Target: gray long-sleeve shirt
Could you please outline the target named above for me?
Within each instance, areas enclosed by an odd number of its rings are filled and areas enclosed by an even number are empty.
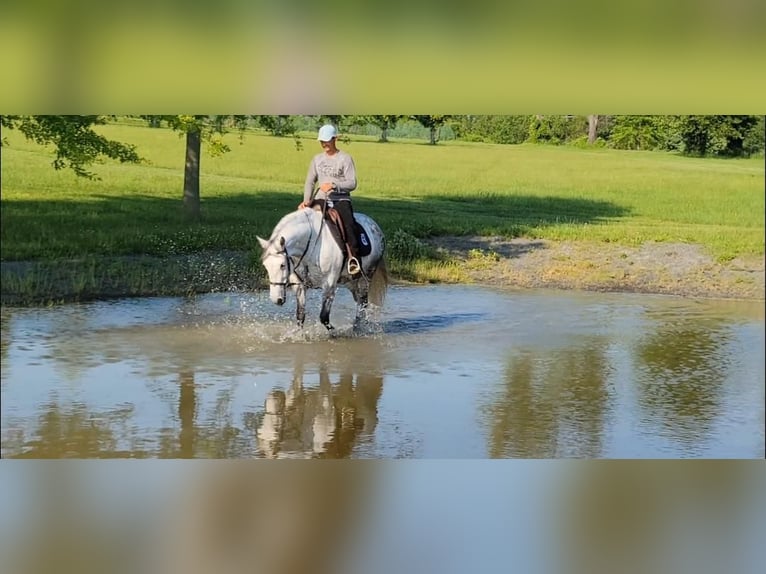
[[[304,187],[304,201],[310,200],[316,186],[326,182],[334,183],[336,188],[329,193],[329,200],[349,199],[351,193],[357,186],[355,167],[353,160],[350,155],[339,149],[334,155],[330,156],[323,152],[315,156],[310,163]],[[328,194],[319,190],[313,199],[328,199]]]

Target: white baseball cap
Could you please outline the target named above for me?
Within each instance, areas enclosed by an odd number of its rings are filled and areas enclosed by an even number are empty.
[[[333,125],[327,124],[322,126],[319,130],[317,139],[320,141],[327,142],[338,136],[336,129]]]

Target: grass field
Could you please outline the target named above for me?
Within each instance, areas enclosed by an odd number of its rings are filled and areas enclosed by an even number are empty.
[[[419,237],[474,234],[565,240],[590,240],[636,245],[648,241],[702,243],[720,260],[764,253],[764,159],[732,160],[686,158],[665,153],[527,145],[516,146],[453,142],[430,146],[418,141],[396,141],[385,144],[359,138],[339,146],[354,155],[360,184],[354,195],[356,209],[376,218],[388,234],[400,229]],[[203,153],[201,184],[203,222],[188,224],[181,213],[184,154],[184,140],[171,130],[108,124],[98,129],[108,137],[136,145],[146,162],[138,166],[108,161],[93,167],[101,181],[80,180],[70,172],[53,170],[51,150],[26,142],[20,134],[6,129],[3,134],[10,144],[2,147],[2,260],[44,260],[105,255],[169,255],[211,250],[254,250],[256,233],[267,237],[275,223],[301,200],[303,183],[310,157],[321,149],[308,134],[298,151],[292,139],[251,133],[240,143],[236,133],[225,136],[233,151],[217,158]]]

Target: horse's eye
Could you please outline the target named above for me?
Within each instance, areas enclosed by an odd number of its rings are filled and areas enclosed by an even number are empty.
[[[281,270],[282,269],[286,269],[284,268],[286,267],[284,263],[280,265]]]

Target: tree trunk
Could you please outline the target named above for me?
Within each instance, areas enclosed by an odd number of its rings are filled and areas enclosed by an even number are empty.
[[[200,166],[201,135],[199,130],[187,132],[186,141],[186,156],[184,178],[183,202],[185,211],[190,218],[195,220],[199,219],[201,211],[200,206],[199,180]]]
[[[599,117],[598,115],[588,115],[589,130],[588,135],[588,144],[594,144],[596,140],[597,136],[597,129],[598,125]]]
[[[436,126],[432,126],[431,125],[429,134],[430,136],[430,142],[428,142],[432,145],[436,145],[436,134],[437,128]]]
[[[379,141],[384,143],[388,142],[387,136],[388,134],[388,127],[383,127]]]

